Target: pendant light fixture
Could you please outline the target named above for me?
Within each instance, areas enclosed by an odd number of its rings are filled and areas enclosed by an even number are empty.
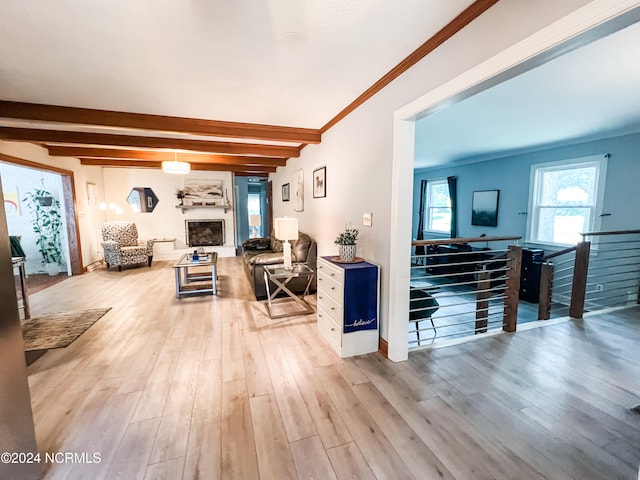
[[[177,152],[174,152],[174,160],[170,161],[162,161],[162,170],[164,173],[175,174],[186,174],[190,173],[191,168],[189,163],[177,160]]]

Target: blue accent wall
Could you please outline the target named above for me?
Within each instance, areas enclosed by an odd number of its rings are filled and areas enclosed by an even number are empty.
[[[640,215],[636,214],[640,200],[640,133],[619,137],[543,150],[470,164],[418,170],[414,174],[413,239],[417,234],[420,186],[421,180],[439,179],[454,176],[458,176],[458,237],[477,237],[484,233],[488,236],[515,235],[525,236],[527,216],[518,214],[528,210],[531,165],[601,154],[610,154],[607,169],[603,212],[612,214],[602,218],[601,230],[640,229]],[[498,227],[471,226],[471,204],[473,191],[500,189]],[[439,236],[425,234],[425,238],[436,238]]]

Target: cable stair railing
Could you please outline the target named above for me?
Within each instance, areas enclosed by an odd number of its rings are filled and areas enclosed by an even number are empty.
[[[567,315],[573,318],[582,318],[585,311],[597,311],[609,308],[635,305],[639,304],[640,286],[640,230],[623,230],[619,231],[588,232],[581,234],[583,241],[574,246],[544,256],[541,272],[539,319],[545,320],[554,317]]]
[[[517,236],[501,237],[453,238],[433,240],[417,240],[412,242],[417,252],[412,257],[409,316],[409,348],[421,348],[439,342],[470,336],[494,330],[515,331],[517,322],[521,256],[521,247],[515,244],[521,237]]]

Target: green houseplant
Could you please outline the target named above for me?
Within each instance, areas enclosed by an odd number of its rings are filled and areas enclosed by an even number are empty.
[[[359,233],[359,230],[355,228],[349,223],[345,226],[345,230],[338,235],[334,242],[335,244],[339,245],[339,256],[341,261],[346,262],[353,262],[356,257],[356,244]]]
[[[59,271],[59,267],[62,261],[61,229],[62,223],[62,219],[59,200],[55,199],[51,193],[44,189],[35,189],[34,191],[28,192],[23,200],[26,204],[33,218],[32,225],[33,230],[36,235],[36,244],[42,257],[47,272],[51,275],[56,275]],[[52,199],[51,201],[42,201],[43,198]]]

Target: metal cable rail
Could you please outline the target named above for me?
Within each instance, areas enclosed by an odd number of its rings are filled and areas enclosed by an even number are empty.
[[[636,274],[640,272],[637,268],[633,270],[619,271],[606,273],[598,274],[589,274],[587,275],[587,279],[599,278],[604,277],[608,277],[618,275],[623,275],[627,274],[634,273]],[[614,267],[610,267],[608,268],[612,268]],[[602,282],[605,283],[607,282]]]
[[[557,266],[573,262],[575,262],[575,254],[573,257],[569,258],[565,259],[567,260],[557,261],[553,262],[553,266]]]
[[[493,269],[479,270],[475,270],[464,272],[466,271],[441,274],[437,274],[429,275],[422,277],[414,277],[413,280],[424,279],[447,278],[452,277],[457,277],[465,275],[472,275],[480,273],[484,273],[505,272],[510,270],[510,268],[506,267],[504,268]],[[443,264],[442,267],[447,267],[450,265],[456,265],[454,264]],[[476,280],[479,281],[486,281],[484,280]]]
[[[622,260],[631,258],[632,259],[637,259],[639,255],[629,255],[627,256],[618,256],[606,258],[596,257],[590,258],[590,263],[601,262],[609,262]],[[606,252],[609,253],[615,253],[618,251],[612,251],[610,252]],[[636,265],[639,263],[635,263]]]
[[[425,292],[423,298],[409,298],[409,311],[410,315],[422,314],[427,315],[435,310],[433,306],[422,306],[425,299],[430,297],[439,302],[437,315],[407,320],[408,324],[415,323],[418,328],[409,330],[409,334],[418,338],[409,340],[410,346],[418,346],[446,337],[462,337],[485,331],[489,328],[496,328],[514,324],[513,312],[505,311],[505,303],[511,298],[517,298],[517,294],[510,290],[516,285],[513,281],[514,261],[518,261],[519,248],[488,248],[468,251],[459,251],[455,248],[446,248],[451,245],[463,243],[500,241],[505,240],[518,240],[519,237],[487,237],[475,239],[466,239],[427,241],[412,241],[413,246],[441,246],[445,248],[434,248],[434,253],[410,256],[413,260],[410,291],[421,291]],[[420,338],[420,332],[434,331],[428,339]],[[461,331],[441,335],[447,330],[451,331],[457,328]],[[425,273],[415,270],[425,268]],[[445,304],[447,300],[454,303]]]
[[[439,308],[441,310],[448,307],[460,306],[464,305],[477,304],[477,300],[470,301],[451,304],[444,305],[440,305]],[[426,307],[414,309],[409,310],[410,313],[418,312],[435,309],[431,305],[430,307]],[[497,300],[509,298],[505,295],[494,297],[490,299],[488,298],[483,301]],[[424,299],[413,299],[410,301],[419,301]],[[467,314],[469,312],[460,313],[455,315]],[[445,316],[439,316],[437,317],[431,317],[434,318],[442,318]],[[473,311],[482,311],[477,309]],[[408,321],[416,321],[411,319]]]
[[[497,292],[500,290],[507,289],[506,284],[502,283],[503,284],[487,289],[475,290],[466,290],[463,292],[454,292],[448,293],[438,292],[434,292],[429,294],[437,299],[451,297],[455,296],[468,295],[475,293]],[[428,290],[433,287],[410,287],[410,291],[425,291],[425,293],[429,293]],[[491,282],[502,279],[506,279],[506,277],[501,277],[497,279],[492,279]],[[417,299],[412,299],[412,301],[426,298],[427,297],[422,297]]]
[[[594,303],[601,300],[606,300],[614,298],[618,298],[622,297],[627,298],[627,294],[623,292],[623,294],[614,295],[610,295],[601,297],[590,298],[586,300],[585,299],[585,303]],[[599,293],[601,292],[596,292]]]
[[[640,240],[621,240],[617,241],[598,241],[597,244],[598,246],[602,246],[620,244],[625,244],[637,242],[640,242]]]
[[[465,315],[476,312],[488,312],[492,309],[499,309],[499,307],[495,305],[490,305],[489,307],[480,309],[476,309],[464,312],[460,312],[452,314],[444,315],[440,315],[433,317],[427,317],[423,320],[429,320],[429,318],[435,321],[440,319],[453,317]],[[423,319],[418,320],[408,320],[408,322],[415,321],[422,321]]]
[[[413,330],[409,330],[408,333],[413,333],[426,332],[428,331],[449,328],[456,326],[465,325],[471,323],[476,323],[475,319],[470,321],[460,322],[451,324],[443,325],[438,325],[434,327],[433,326],[424,328],[418,328]],[[499,323],[497,322],[503,321],[504,316],[499,320],[493,320],[487,321],[487,325],[492,324]],[[483,326],[473,330],[481,330],[487,328]],[[500,318],[499,314],[492,317],[487,318]],[[440,336],[447,336],[445,335],[437,335]]]
[[[477,334],[479,330],[485,330],[490,331],[489,326],[480,329],[466,330],[459,332],[442,335],[437,335],[432,338],[428,339],[421,339],[411,340],[407,343],[412,344],[418,344],[418,346],[421,346],[421,343],[424,342],[435,340],[436,338],[440,339],[448,337],[459,336],[468,336],[468,334]],[[496,329],[500,326],[504,327],[504,323],[501,325],[493,325],[492,331]]]
[[[563,280],[569,278],[573,279],[573,274],[569,275],[559,276],[554,276],[554,284],[560,280]],[[570,284],[572,283],[567,283]]]
[[[411,258],[418,258],[441,257],[445,256],[447,257],[461,255],[482,254],[497,253],[506,254],[508,250],[503,249],[493,250],[484,250],[462,251],[451,252],[437,253],[430,253],[419,255],[412,255]]]
[[[616,282],[606,282],[600,283],[604,286],[610,287],[612,288],[607,288],[607,291],[614,291],[619,290],[623,288],[637,288],[638,284],[636,280],[632,279],[629,279]],[[592,283],[588,283],[586,287],[593,287],[597,284]],[[631,283],[624,283],[626,282],[633,282]]]

